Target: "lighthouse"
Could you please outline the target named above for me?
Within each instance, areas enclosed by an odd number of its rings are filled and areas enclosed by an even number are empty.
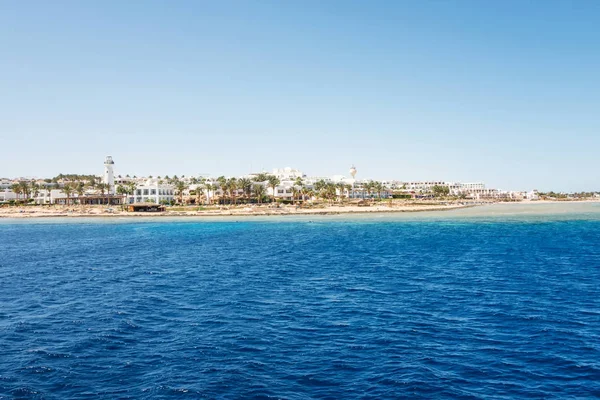
[[[355,176],[357,172],[357,170],[354,165],[352,165],[349,171],[351,175],[353,180],[355,179]]]
[[[349,171],[351,176],[352,176],[352,192],[351,197],[354,198],[355,198],[355,184],[356,180],[355,178],[357,171],[356,167],[353,165],[352,165]]]
[[[113,172],[114,162],[111,156],[107,156],[104,163],[104,175],[103,180],[106,185],[108,185],[108,193],[113,194],[115,194],[114,177],[114,170]]]

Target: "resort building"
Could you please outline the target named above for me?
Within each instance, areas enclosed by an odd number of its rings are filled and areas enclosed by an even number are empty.
[[[138,184],[135,189],[133,194],[128,194],[125,201],[130,204],[137,203],[147,203],[164,204],[172,202],[175,197],[174,193],[175,189],[173,185],[165,183],[157,178],[147,179],[143,184]]]
[[[303,178],[307,176],[304,173],[299,170],[290,168],[291,167],[287,167],[285,168],[277,168],[273,169],[272,175],[273,175],[280,179],[281,180],[294,180],[297,178]]]
[[[11,190],[9,189],[0,189],[0,202],[6,202],[17,199],[17,194]]]

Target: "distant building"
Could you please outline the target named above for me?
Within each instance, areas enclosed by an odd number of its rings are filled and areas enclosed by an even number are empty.
[[[306,176],[307,175],[303,174],[300,170],[289,168],[291,167],[288,167],[284,168],[277,168],[273,169],[272,175],[273,175],[280,179],[281,180],[294,180],[299,177],[302,178]]]
[[[108,192],[111,194],[115,194],[114,171],[113,172],[114,162],[111,156],[107,156],[104,163],[104,169],[103,182],[109,187]]]
[[[161,181],[156,178],[151,178],[142,183],[137,185],[133,195],[127,195],[127,199],[126,202],[130,204],[137,203],[155,203],[153,204],[169,203],[174,200],[174,186]]]

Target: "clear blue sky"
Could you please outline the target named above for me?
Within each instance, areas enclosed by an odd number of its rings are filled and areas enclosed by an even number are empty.
[[[379,179],[485,181],[490,186],[506,189],[600,190],[600,1],[255,1],[15,1],[0,1],[0,176],[52,176],[59,173],[100,173],[105,154],[115,158],[117,173],[165,175],[202,173],[236,175],[265,168],[292,166],[314,175],[346,174],[351,163],[357,164],[358,176]]]

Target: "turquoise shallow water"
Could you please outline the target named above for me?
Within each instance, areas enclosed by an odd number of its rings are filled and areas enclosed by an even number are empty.
[[[62,220],[0,220],[0,398],[330,398],[590,398],[600,396],[600,210],[596,203],[566,207],[514,205],[439,213],[387,215],[197,220]]]

